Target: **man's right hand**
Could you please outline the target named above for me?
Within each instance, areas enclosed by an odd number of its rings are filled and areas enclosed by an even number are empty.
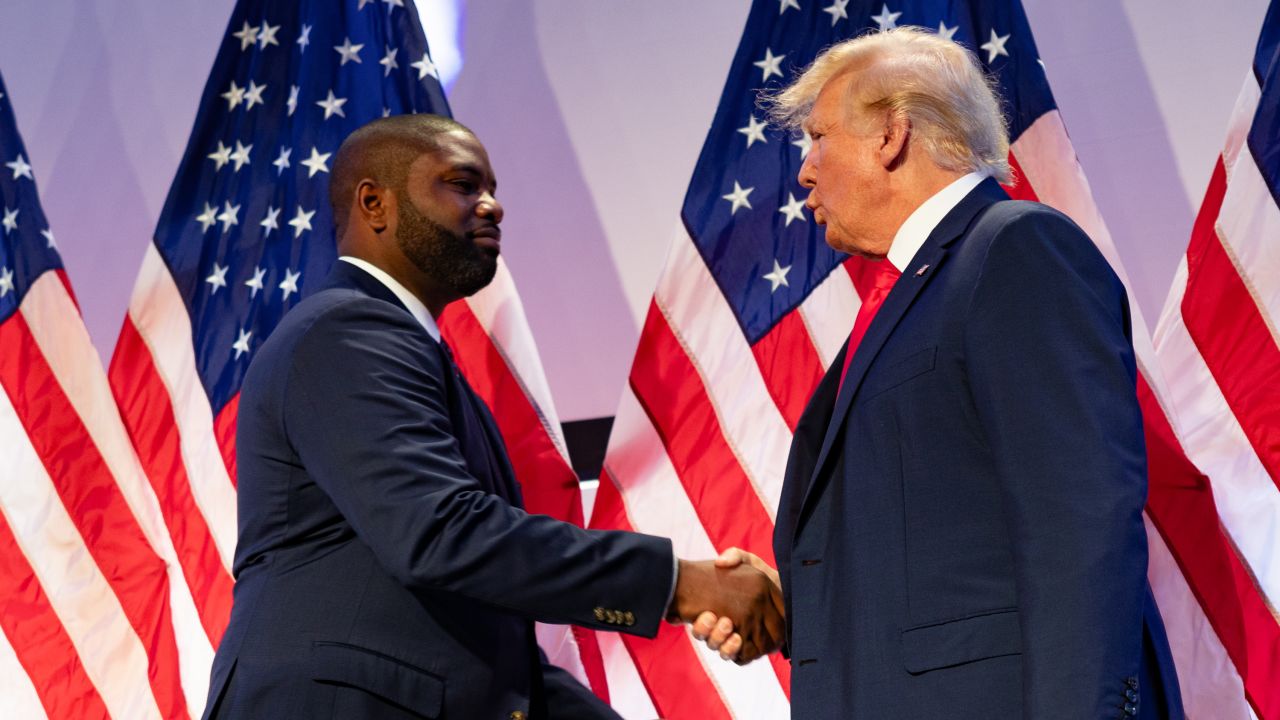
[[[780,647],[785,638],[785,619],[781,592],[773,579],[747,562],[731,567],[717,567],[714,561],[697,562],[680,560],[676,589],[668,614],[668,620],[691,623],[707,612],[731,622],[741,639],[741,646],[733,659],[739,664],[745,664]]]

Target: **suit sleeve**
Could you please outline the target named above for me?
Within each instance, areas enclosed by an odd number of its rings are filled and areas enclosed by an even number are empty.
[[[1086,235],[1062,215],[1040,208],[1015,215],[996,233],[972,298],[965,329],[966,359],[978,418],[995,458],[1014,556],[1023,651],[1024,716],[1039,718],[1112,717],[1122,705],[1125,680],[1139,673],[1147,556],[1142,514],[1146,493],[1146,469],[1141,417],[1135,394],[1136,369],[1130,340],[1127,302],[1122,285]]]
[[[390,574],[413,592],[451,592],[547,623],[566,623],[653,636],[664,615],[671,581],[672,548],[668,539],[623,532],[589,531],[542,515],[531,515],[486,492],[466,468],[447,409],[443,359],[438,348],[408,314],[377,300],[356,300],[329,309],[308,328],[296,347],[284,397],[285,431],[303,465]]]

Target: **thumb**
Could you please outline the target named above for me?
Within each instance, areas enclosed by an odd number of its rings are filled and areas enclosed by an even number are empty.
[[[715,566],[721,568],[732,568],[737,566],[748,560],[747,553],[736,547],[732,547],[723,551],[715,560]]]

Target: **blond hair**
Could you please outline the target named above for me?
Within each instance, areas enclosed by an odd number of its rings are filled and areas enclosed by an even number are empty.
[[[955,171],[983,171],[1007,184],[1011,177],[1007,123],[1001,111],[994,80],[986,76],[973,52],[928,30],[906,26],[856,37],[827,48],[788,86],[761,98],[774,122],[790,129],[802,130],[823,87],[843,75],[849,75],[849,120],[879,111],[909,120],[913,138],[939,167]]]

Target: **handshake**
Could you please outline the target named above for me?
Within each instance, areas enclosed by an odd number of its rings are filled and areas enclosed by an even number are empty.
[[[668,621],[691,623],[694,637],[705,642],[713,650],[718,650],[723,658],[743,665],[778,649],[785,640],[785,613],[777,571],[753,554],[731,547],[713,561],[699,562],[680,560],[676,588],[667,616]]]

